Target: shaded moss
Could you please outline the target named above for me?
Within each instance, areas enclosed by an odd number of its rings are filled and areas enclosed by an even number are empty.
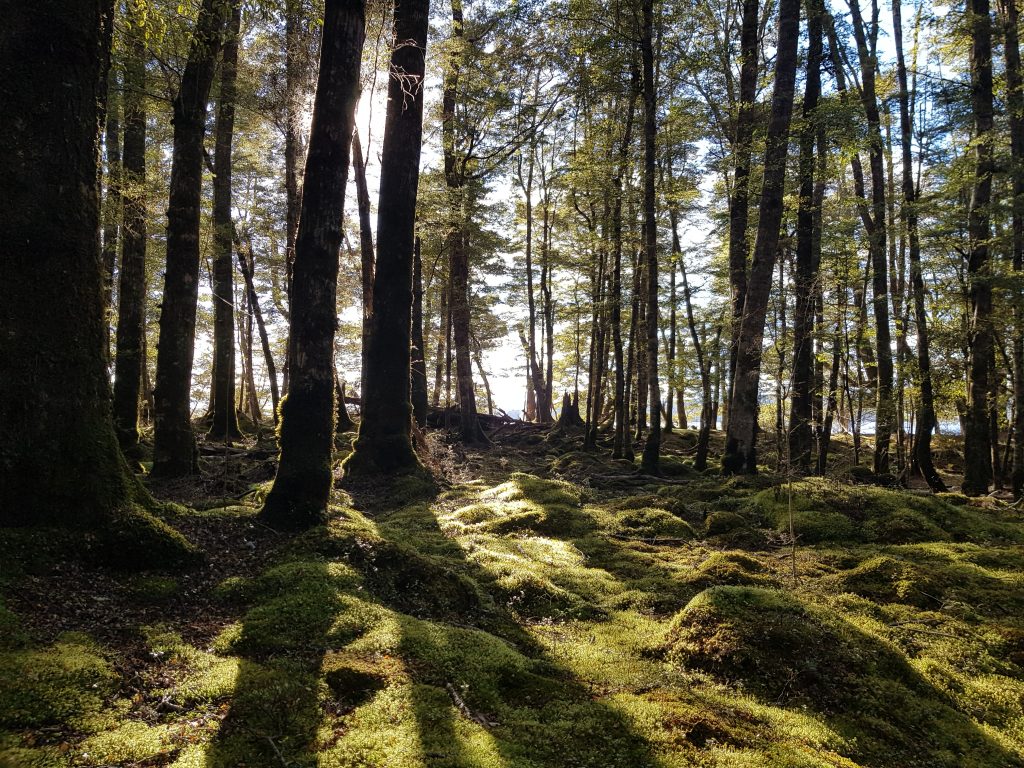
[[[778,582],[758,560],[738,552],[715,552],[706,557],[685,580],[688,585],[696,589],[701,590],[720,585],[772,587],[778,586]]]

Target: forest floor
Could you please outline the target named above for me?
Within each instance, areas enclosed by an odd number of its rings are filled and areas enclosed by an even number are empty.
[[[0,529],[0,766],[117,766],[193,768],[389,767],[570,768],[741,766],[1024,766],[1024,515],[1004,501],[902,491],[829,479],[792,481],[772,475],[732,480],[694,472],[687,461],[695,434],[678,431],[666,440],[663,478],[637,477],[631,464],[578,450],[573,441],[531,432],[467,454],[432,435],[432,462],[446,478],[439,490],[411,481],[335,494],[329,525],[298,535],[278,534],[254,518],[274,467],[267,447],[208,448],[203,479],[152,488],[159,497],[188,503],[167,518],[205,552],[205,564],[189,572],[118,574],[83,560],[81,542],[55,531]]]

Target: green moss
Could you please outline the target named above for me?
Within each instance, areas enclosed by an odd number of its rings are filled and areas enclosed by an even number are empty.
[[[110,525],[86,534],[86,543],[89,553],[98,563],[125,571],[193,567],[202,561],[202,553],[191,544],[177,531],[139,506],[134,505],[118,511]]]
[[[902,602],[921,607],[935,607],[940,604],[943,585],[932,573],[911,562],[889,556],[878,556],[865,561],[854,568],[823,580],[823,587],[845,592],[851,592],[878,602]]]
[[[738,552],[716,552],[711,554],[700,563],[693,572],[685,577],[686,583],[693,588],[701,590],[720,585],[772,587],[778,585],[777,581],[758,560]]]
[[[853,540],[858,538],[858,532],[854,522],[844,515],[839,513],[824,511],[794,511],[791,522],[788,514],[780,514],[777,524],[777,529],[788,533],[792,521],[792,530],[800,542],[810,544],[825,542],[840,542]]]
[[[631,538],[655,540],[659,538],[682,539],[692,539],[696,535],[692,527],[685,521],[660,508],[650,507],[642,507],[611,513],[611,519],[605,528],[610,534]]]
[[[747,523],[746,519],[737,513],[729,511],[716,511],[710,513],[705,520],[705,530],[708,535],[714,536],[732,533],[746,527]]]
[[[0,599],[0,650],[10,650],[24,647],[28,642],[28,637],[21,627],[21,623],[17,615],[6,607]]]
[[[80,725],[103,708],[104,701],[116,688],[118,677],[109,662],[101,656],[95,644],[83,635],[67,635],[51,646],[37,650],[21,650],[0,655],[0,727],[15,728],[67,723]]]
[[[84,740],[76,749],[90,763],[99,765],[110,764],[126,765],[156,759],[169,753],[172,748],[170,741],[171,730],[168,725],[152,726],[142,722],[129,720],[110,730],[99,733]]]
[[[842,732],[858,734],[854,753],[864,759],[902,765],[1014,765],[1020,761],[994,741],[965,714],[953,709],[950,700],[928,682],[891,643],[832,611],[805,602],[788,593],[745,587],[716,587],[701,593],[674,619],[667,636],[666,648],[669,658],[678,664],[703,668],[746,685],[766,701],[809,707],[826,717]],[[926,743],[917,736],[922,728],[931,735]]]

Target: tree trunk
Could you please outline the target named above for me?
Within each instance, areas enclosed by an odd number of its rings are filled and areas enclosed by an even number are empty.
[[[394,6],[394,48],[391,59],[388,107],[384,133],[378,212],[378,247],[372,293],[373,303],[370,332],[364,352],[364,381],[359,432],[352,453],[344,464],[346,477],[369,476],[422,470],[410,438],[413,419],[411,380],[412,319],[414,284],[415,219],[422,135],[423,87],[429,11],[428,0],[403,0]]]
[[[72,526],[86,531],[85,544],[104,560],[123,568],[156,567],[189,561],[195,554],[182,537],[147,512],[158,506],[129,470],[119,450],[113,426],[106,365],[97,148],[99,142],[101,90],[106,79],[113,5],[109,0],[47,0],[42,3],[7,3],[0,44],[0,100],[11,119],[0,120],[0,143],[9,150],[0,155],[0,199],[5,200],[5,215],[0,218],[0,239],[4,244],[5,279],[0,282],[0,357],[9,363],[0,377],[0,525],[53,524]],[[60,55],[40,55],[41,44]]]
[[[993,475],[991,455],[992,439],[989,422],[990,370],[994,364],[994,349],[992,324],[992,269],[989,249],[991,188],[994,168],[992,140],[993,122],[993,87],[991,53],[991,23],[988,0],[969,0],[968,15],[972,44],[971,56],[972,108],[975,126],[974,155],[974,181],[970,204],[968,226],[970,246],[967,267],[969,286],[970,312],[968,335],[968,401],[965,425],[965,473],[962,490],[966,495],[981,495],[987,493]]]
[[[644,114],[644,248],[646,265],[647,305],[646,317],[647,339],[647,383],[649,390],[650,426],[642,456],[641,470],[649,474],[656,474],[659,470],[661,435],[661,395],[658,362],[658,331],[659,325],[658,302],[658,268],[657,239],[656,180],[657,97],[654,70],[654,0],[642,0],[642,17],[641,54],[643,70]]]
[[[800,0],[781,0],[779,8],[778,41],[775,68],[775,86],[766,142],[764,179],[762,188],[757,235],[740,330],[736,370],[722,470],[726,473],[756,473],[756,441],[758,428],[759,386],[762,345],[767,307],[777,253],[782,215],[786,159],[790,121],[792,112],[799,28]]]
[[[198,472],[198,455],[191,423],[191,390],[200,260],[200,225],[203,147],[208,100],[221,41],[225,12],[231,6],[229,0],[203,0],[181,86],[172,106],[174,134],[169,200],[167,213],[166,268],[161,309],[155,395],[156,407],[153,475],[169,478]]]
[[[211,438],[229,440],[240,437],[235,408],[234,289],[233,278],[232,157],[241,12],[240,2],[235,0],[226,32],[222,57],[214,158],[216,172],[213,185],[213,268],[214,338],[211,426],[208,433]]]
[[[797,217],[797,234],[795,284],[796,297],[793,336],[793,362],[790,421],[788,440],[789,466],[805,475],[810,472],[813,443],[812,420],[812,407],[814,376],[814,320],[820,258],[820,214],[821,201],[816,193],[819,188],[815,182],[815,143],[819,129],[815,113],[820,95],[822,52],[822,12],[816,0],[808,4],[808,46],[799,160],[799,199]]]
[[[870,145],[869,157],[872,189],[870,215],[870,224],[867,228],[872,267],[872,305],[875,317],[877,366],[875,443],[873,468],[877,475],[889,473],[889,451],[895,416],[892,388],[893,384],[893,367],[889,313],[886,214],[886,203],[884,161],[884,146],[880,126],[880,117],[875,85],[876,63],[876,45],[878,32],[877,5],[874,10],[868,37],[857,0],[850,0],[853,29],[859,56],[861,76],[861,98],[867,120]]]
[[[1007,98],[1010,133],[1012,190],[1012,267],[1018,281],[1024,279],[1024,74],[1021,67],[1019,43],[1017,0],[1004,0],[1005,38],[1004,47],[1006,62]],[[1011,474],[1011,487],[1016,498],[1024,497],[1024,291],[1018,291],[1014,305],[1014,328],[1012,341],[1013,357],[1013,390],[1014,404],[1012,430],[1014,445]]]
[[[917,191],[913,180],[912,135],[912,118],[906,68],[902,40],[901,0],[892,0],[894,39],[897,59],[902,157],[902,181],[903,203],[901,207],[901,217],[907,232],[911,281],[917,337],[917,355],[920,398],[912,455],[912,469],[919,472],[933,491],[941,492],[947,490],[932,463],[931,441],[936,422],[929,350],[930,343],[921,262],[917,206]]]
[[[332,454],[335,426],[334,389],[334,338],[336,323],[336,293],[343,207],[365,29],[365,0],[327,0],[326,4],[318,79],[304,180],[292,291],[293,301],[289,347],[290,389],[281,407],[280,460],[274,484],[259,515],[266,523],[278,528],[302,528],[324,521],[332,480]]]
[[[260,337],[271,393],[274,423],[278,423],[280,398],[277,380],[277,371],[273,358],[268,335],[254,284],[255,260],[251,240],[247,237],[244,255],[240,239],[235,242],[239,266],[246,284],[250,317],[254,316]],[[250,357],[252,340],[250,327],[249,333]],[[258,421],[258,409],[253,416],[253,421]]]
[[[413,284],[411,376],[411,392],[413,411],[417,424],[425,428],[428,409],[428,394],[425,355],[423,298],[424,292],[422,279],[421,238],[416,236],[414,246]]]
[[[145,269],[147,242],[146,219],[146,160],[145,156],[146,128],[145,93],[146,85],[146,49],[138,28],[133,24],[129,39],[125,74],[124,107],[123,198],[124,202],[122,258],[119,279],[119,297],[113,394],[113,411],[115,427],[122,450],[128,455],[134,454],[140,440],[138,430],[140,390],[145,362],[144,348],[146,288]]]
[[[115,73],[112,69],[109,80],[106,107],[104,141],[107,165],[106,182],[106,196],[102,209],[103,224],[102,247],[104,309],[107,343],[103,352],[109,357],[110,352],[109,335],[110,320],[113,313],[113,291],[114,273],[123,214],[121,132],[120,112],[123,104],[123,95],[120,90]]]
[[[365,394],[366,378],[367,353],[370,343],[369,338],[372,332],[373,290],[375,267],[375,255],[371,222],[371,207],[365,169],[366,161],[363,155],[358,128],[353,132],[352,143],[352,159],[357,198],[360,240],[361,291],[362,301],[362,320],[361,389]]]

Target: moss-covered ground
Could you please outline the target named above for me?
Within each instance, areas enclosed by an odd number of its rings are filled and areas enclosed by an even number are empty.
[[[814,479],[790,483],[769,476],[728,481],[690,471],[684,459],[692,434],[669,437],[663,479],[636,478],[627,464],[542,441],[468,455],[437,491],[408,482],[349,495],[336,491],[328,525],[300,534],[274,534],[254,518],[263,485],[239,501],[192,494],[193,511],[173,506],[168,519],[206,552],[205,563],[192,571],[120,575],[73,556],[79,542],[37,529],[0,532],[0,766],[101,766],[391,768],[533,768],[865,766],[1024,766],[1024,519],[998,504]]]

